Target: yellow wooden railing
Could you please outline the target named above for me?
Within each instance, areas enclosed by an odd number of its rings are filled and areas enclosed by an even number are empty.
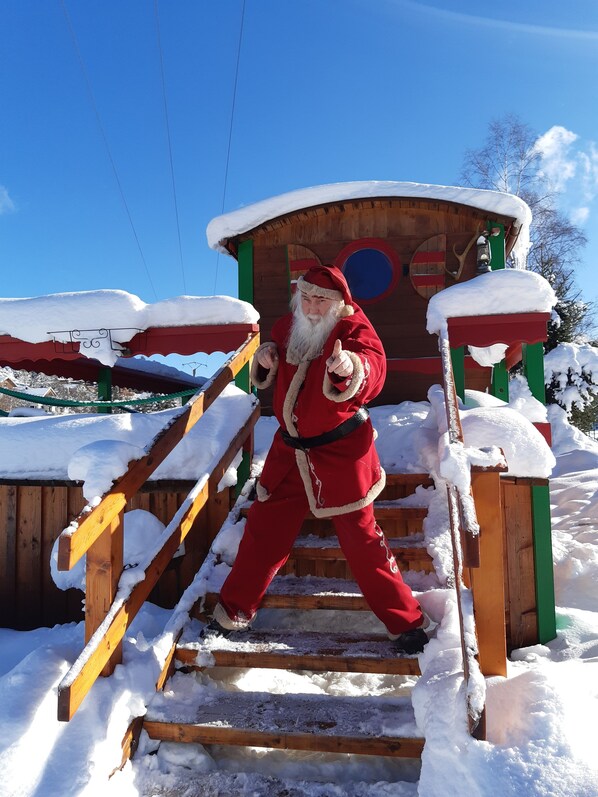
[[[259,332],[252,332],[211,379],[207,381],[167,426],[161,430],[147,447],[143,457],[130,463],[126,473],[119,478],[96,506],[87,506],[59,538],[58,570],[70,570],[86,553],[85,648],[58,687],[58,720],[69,721],[100,674],[109,675],[122,658],[121,645],[126,631],[191,528],[198,515],[240,449],[247,444],[260,413],[258,400],[254,399],[253,411],[207,479],[199,480],[164,532],[164,543],[144,571],[144,577],[130,588],[119,589],[123,567],[123,514],[126,505],[161,463],[198,421],[223,390],[250,360],[259,345]]]

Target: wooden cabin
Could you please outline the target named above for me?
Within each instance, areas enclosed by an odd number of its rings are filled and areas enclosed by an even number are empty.
[[[424,400],[431,385],[443,382],[437,336],[426,332],[426,312],[430,297],[450,286],[475,278],[480,272],[505,268],[509,257],[518,260],[526,249],[531,217],[528,207],[518,198],[496,192],[405,183],[371,182],[336,184],[301,190],[260,202],[213,220],[208,227],[208,243],[238,259],[238,297],[254,304],[260,315],[261,339],[267,341],[274,321],[287,311],[294,281],[314,263],[333,264],[343,271],[355,301],[364,309],[381,338],[387,354],[388,370],[386,386],[374,403],[385,404]],[[507,561],[504,587],[508,648],[552,640],[556,636],[548,480],[501,476],[501,496],[505,520],[504,541]],[[523,359],[524,371],[534,397],[544,402],[543,349],[549,313],[479,316],[472,307],[470,317],[448,319],[457,392],[463,397],[465,388],[491,392],[508,401],[508,369]],[[467,353],[466,345],[484,347],[501,342],[509,345],[505,361],[491,369],[479,366]],[[549,425],[537,424],[549,443]],[[263,412],[269,411],[267,394],[262,396]]]

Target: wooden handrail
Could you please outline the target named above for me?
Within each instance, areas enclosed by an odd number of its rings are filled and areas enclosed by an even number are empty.
[[[467,498],[468,508],[462,495],[455,485],[447,483],[447,495],[453,556],[453,569],[459,620],[464,679],[466,686],[466,701],[469,732],[478,738],[485,738],[485,705],[476,705],[472,703],[469,685],[472,669],[479,670],[475,652],[466,641],[463,613],[463,601],[461,589],[464,566],[474,568],[480,567],[479,527],[475,512],[475,506],[471,492]],[[449,344],[448,339],[441,335],[439,339],[439,347],[442,361],[443,381],[449,444],[457,443],[464,444],[463,432],[460,418]]]
[[[464,677],[466,685],[468,721],[470,733],[478,738],[485,738],[485,706],[482,698],[471,699],[476,690],[470,690],[471,671],[485,675],[506,675],[506,651],[504,589],[503,519],[500,498],[500,472],[507,469],[503,461],[489,467],[471,466],[471,486],[467,495],[463,495],[454,484],[447,483],[447,492],[453,553],[454,577],[459,617]],[[439,345],[443,367],[443,382],[449,443],[464,445],[448,338],[441,335]],[[462,577],[467,567],[474,605],[474,626],[469,634],[465,634],[462,592]]]
[[[161,548],[139,571],[142,579],[133,585],[122,580],[123,511],[126,505],[153,472],[197,422],[229,383],[249,361],[259,344],[259,331],[252,331],[244,342],[228,359],[212,378],[206,382],[190,401],[147,446],[141,459],[130,462],[126,473],[120,477],[94,508],[88,505],[69,528],[62,532],[59,542],[59,569],[70,569],[86,552],[88,557],[86,580],[86,646],[59,686],[58,719],[66,721],[70,719],[99,675],[109,675],[121,658],[121,644],[127,629],[192,527],[199,512],[216,490],[218,484],[239,450],[247,444],[260,413],[259,402],[252,396],[253,410],[209,475],[203,476],[195,485],[165,531]]]
[[[197,483],[167,529],[168,535],[159,551],[144,569],[145,577],[133,587],[127,595],[117,596],[106,617],[59,685],[58,690],[58,721],[69,721],[119,645],[131,623],[180,545],[192,527],[199,512],[207,502],[210,494],[220,481],[243,443],[249,436],[260,415],[258,400],[250,417],[231,442],[227,450],[214,469],[210,477]]]
[[[464,445],[463,431],[460,418],[453,370],[448,339],[441,335],[439,339],[439,347],[441,356],[443,376],[443,384],[449,441],[450,444],[458,443]],[[459,527],[463,533],[463,549],[464,567],[479,567],[480,563],[479,542],[479,526],[475,518],[475,512],[471,490],[467,498],[461,495],[460,491],[455,487],[459,518]]]
[[[457,600],[464,679],[466,686],[466,698],[468,727],[471,735],[481,739],[485,738],[485,707],[472,704],[468,687],[470,680],[472,669],[478,667],[476,659],[476,652],[471,646],[467,645],[464,628],[462,585],[462,577],[463,569],[462,550],[460,545],[459,518],[459,510],[455,487],[447,485],[447,494],[453,555],[453,569],[454,583],[457,596]]]
[[[253,332],[216,373],[190,400],[176,417],[156,435],[146,448],[143,457],[130,463],[126,473],[117,480],[109,491],[104,494],[99,504],[93,508],[88,504],[68,528],[59,537],[57,570],[70,570],[87,551],[168,455],[182,438],[197,422],[226,386],[231,381],[250,359],[259,345],[259,332]]]

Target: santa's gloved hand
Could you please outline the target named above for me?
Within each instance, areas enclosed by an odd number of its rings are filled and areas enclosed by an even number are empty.
[[[337,339],[334,345],[333,352],[326,362],[327,369],[329,373],[333,373],[340,377],[345,378],[349,377],[352,375],[354,368],[353,363],[347,352],[342,349],[341,341]]]
[[[272,342],[260,347],[256,353],[256,358],[260,366],[268,370],[272,369],[278,362],[278,353],[276,344]]]

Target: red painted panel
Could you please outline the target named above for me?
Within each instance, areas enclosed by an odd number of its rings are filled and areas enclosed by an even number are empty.
[[[439,286],[444,287],[446,282],[444,273],[438,274],[412,274],[411,277],[414,287],[425,286]]]
[[[520,343],[534,343],[547,340],[547,324],[550,318],[550,313],[520,313],[518,314],[501,314],[482,316],[469,316],[448,318],[448,324],[449,338],[451,346],[456,348],[464,345],[473,345],[479,347],[485,347],[498,343],[513,345]]]
[[[543,436],[550,447],[552,445],[551,424],[547,422],[541,423],[542,422],[537,422],[533,424]]]
[[[259,330],[259,324],[233,324],[152,328],[136,334],[128,343],[123,344],[130,355],[141,354],[145,355],[174,353],[185,355],[199,353],[230,352],[238,348],[250,332]],[[0,364],[18,367],[21,362],[49,361],[58,360],[67,362],[81,359],[78,342],[65,344],[48,341],[40,343],[31,343],[13,338],[3,334],[0,338]]]
[[[435,357],[409,358],[387,358],[387,371],[392,372],[416,373],[442,376],[442,371],[441,358],[437,356]],[[469,356],[465,356],[465,366],[466,370],[490,370],[480,365]]]
[[[428,264],[432,263],[444,265],[446,257],[445,251],[417,251],[413,256],[411,262],[413,264]]]

